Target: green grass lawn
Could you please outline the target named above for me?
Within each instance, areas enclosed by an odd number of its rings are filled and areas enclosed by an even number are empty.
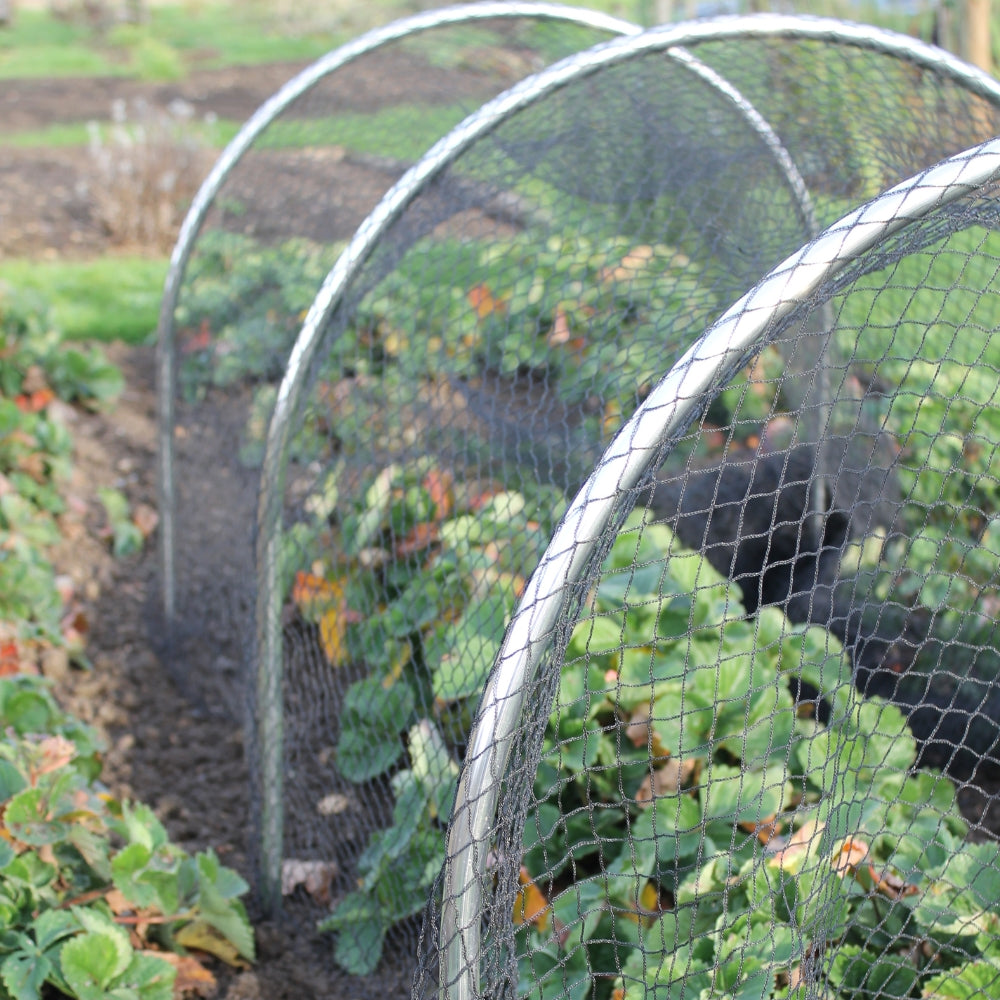
[[[324,119],[294,120],[278,120],[271,125],[260,141],[260,147],[270,149],[297,149],[316,145],[341,146],[354,151],[408,161],[418,159],[438,137],[445,134],[469,113],[469,108],[461,105],[403,105],[386,107],[375,113],[345,113]],[[0,147],[85,147],[88,143],[90,126],[86,123],[56,123],[45,128],[10,133],[0,138]],[[237,133],[242,123],[220,118],[210,124],[198,122],[184,126],[185,131],[194,130],[206,147],[221,150]],[[110,124],[100,123],[99,127],[105,131]]]
[[[90,261],[38,261],[18,259],[0,261],[0,282],[19,288],[36,291],[51,305],[53,325],[71,340],[122,340],[133,344],[145,341],[155,330],[167,265],[165,258],[117,257],[100,257]]]
[[[84,23],[72,23],[54,18],[45,10],[21,10],[12,27],[0,31],[0,79],[90,75],[127,76],[151,79],[176,79],[193,67],[208,68],[316,58],[347,39],[353,32],[311,29],[282,31],[261,4],[188,3],[153,7],[148,26],[120,25],[102,34]],[[336,17],[326,20],[335,26]]]

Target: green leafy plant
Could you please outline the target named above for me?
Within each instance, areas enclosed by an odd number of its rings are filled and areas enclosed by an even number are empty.
[[[616,540],[588,611],[571,638],[524,838],[521,885],[514,902],[522,996],[713,998],[854,998],[884,990],[899,997],[948,986],[944,996],[972,996],[977,983],[1000,974],[996,891],[1000,886],[1000,847],[967,844],[951,781],[935,773],[911,771],[916,747],[898,710],[876,699],[860,703],[851,691],[849,663],[836,641],[818,627],[793,628],[772,608],[748,622],[729,585],[700,556],[681,550],[666,527],[642,524],[637,515]],[[826,725],[795,709],[787,678],[809,682],[827,700],[830,716]]]
[[[358,889],[344,897],[318,926],[321,931],[337,931],[336,961],[351,973],[363,975],[373,972],[381,957],[385,934],[394,924],[423,910],[435,879],[445,859],[444,823],[450,811],[459,770],[434,722],[424,718],[412,726],[407,735],[409,767],[396,773],[391,781],[395,804],[392,825],[373,834],[358,863]]]
[[[245,379],[275,379],[280,375],[305,313],[337,255],[338,247],[325,247],[300,238],[268,248],[239,235],[212,229],[203,236],[188,271],[185,293],[176,317],[182,355],[181,388],[189,398],[203,393],[208,385],[228,386]]]
[[[92,406],[112,402],[120,393],[124,383],[121,373],[97,348],[87,349],[65,344],[61,332],[53,326],[47,302],[39,291],[16,291],[0,282],[0,393],[9,398],[22,400],[37,412],[54,396],[66,401]]]
[[[42,679],[26,676],[0,679],[0,720],[8,733],[0,751],[0,998],[38,1000],[45,984],[80,1000],[110,997],[155,1000],[171,997],[175,968],[153,950],[180,950],[189,945],[230,960],[253,958],[252,932],[239,897],[249,888],[237,874],[221,866],[211,851],[190,856],[170,842],[164,829],[148,807],[114,801],[96,786],[101,745],[94,732],[57,708]]]
[[[434,383],[443,367],[457,380],[472,379],[487,372],[497,378],[544,377],[562,403],[585,413],[580,446],[608,437],[661,373],[664,332],[671,326],[682,332],[698,328],[719,308],[701,267],[673,247],[578,236],[572,240],[551,237],[539,252],[537,238],[525,236],[479,246],[446,239],[423,240],[363,299],[349,325],[331,345],[318,382],[325,412],[309,414],[295,454],[306,459],[352,453],[364,445],[374,425],[391,441],[401,441],[412,428],[403,417],[386,426],[383,399],[398,388]],[[189,269],[188,284],[177,316],[183,356],[181,387],[188,396],[204,392],[207,386],[277,380],[308,307],[338,252],[297,239],[269,248],[238,234],[207,232]],[[257,390],[257,401],[242,453],[244,461],[258,461],[274,395],[271,385]],[[427,279],[428,274],[446,275],[446,287]]]
[[[105,487],[98,489],[98,495],[105,509],[113,553],[119,557],[131,555],[141,551],[144,540],[143,532],[132,519],[127,498],[118,490]]]
[[[0,299],[0,728],[6,735],[0,743],[0,1000],[38,1000],[55,992],[82,1000],[169,1000],[177,971],[162,955],[191,948],[235,962],[253,958],[253,937],[240,897],[248,886],[207,851],[191,857],[172,842],[149,807],[114,801],[99,785],[101,744],[94,731],[60,709],[46,680],[38,676],[32,654],[47,646],[66,643],[74,656],[82,653],[74,615],[46,553],[61,537],[56,517],[66,509],[61,486],[68,473],[72,441],[59,412],[70,401],[92,406],[111,400],[121,387],[121,374],[99,355],[65,348],[49,323],[43,304],[4,291]],[[130,538],[125,500],[113,490],[103,492],[120,546]]]
[[[56,517],[66,510],[61,487],[69,475],[72,446],[71,436],[55,405],[57,400],[91,406],[103,405],[114,399],[122,387],[121,373],[96,350],[80,350],[63,345],[59,332],[52,327],[44,300],[35,295],[20,293],[0,285],[0,653],[17,660],[18,643],[60,642],[68,631],[63,622],[64,605],[47,552],[60,538]]]
[[[318,487],[306,505],[313,514],[311,551],[343,551],[346,561],[335,565],[319,562],[289,578],[290,598],[302,616],[313,624],[332,670],[348,662],[364,662],[367,676],[349,686],[340,713],[335,765],[343,776],[358,784],[390,773],[395,805],[391,825],[373,835],[358,862],[358,889],[339,903],[320,928],[338,933],[335,957],[346,968],[361,975],[376,968],[387,928],[421,910],[444,857],[444,827],[451,809],[462,737],[523,581],[523,568],[536,562],[552,525],[533,520],[534,509],[557,517],[561,500],[544,489],[530,498],[481,482],[463,484],[429,457],[405,466],[392,465],[379,472],[353,505],[345,502],[335,469]],[[290,556],[307,543],[301,532],[290,540]],[[330,523],[333,511],[342,511],[338,523]]]

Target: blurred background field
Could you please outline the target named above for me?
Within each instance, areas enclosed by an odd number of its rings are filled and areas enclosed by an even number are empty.
[[[0,0],[0,113],[0,280],[45,293],[67,337],[142,340],[151,333],[169,252],[188,203],[219,152],[259,104],[308,63],[372,27],[436,5],[425,0],[326,0],[306,5],[280,0],[222,3],[205,0]],[[1000,28],[989,3],[934,3],[929,0],[831,0],[827,3],[728,0],[594,0],[588,6],[643,24],[754,10],[824,14],[864,21],[896,30],[989,60],[1000,41]],[[334,134],[343,149],[413,161],[421,150],[406,147],[372,150],[367,135],[392,133],[391,122],[372,123],[362,109],[341,109]],[[485,57],[476,28],[469,28],[466,39],[443,51],[414,40],[414,53],[434,65],[475,67]],[[442,128],[464,116],[462,107],[439,107]],[[379,113],[386,118],[408,116],[405,96]],[[991,23],[985,39],[982,27],[962,30],[971,17]]]

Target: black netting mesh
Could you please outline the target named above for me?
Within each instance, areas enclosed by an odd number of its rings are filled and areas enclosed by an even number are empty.
[[[1000,355],[990,353],[996,262],[991,188],[909,226],[779,315],[754,350],[720,357],[714,382],[692,396],[697,421],[661,443],[642,484],[603,483],[620,501],[610,529],[573,541],[589,564],[536,653],[538,661],[508,753],[478,759],[500,792],[500,809],[481,843],[482,950],[446,976],[450,995],[594,998],[988,997],[996,992],[993,817],[984,796],[996,741],[991,591],[1000,555],[990,423]],[[417,952],[416,996],[438,990],[439,922],[458,889],[440,879],[448,819],[478,702],[509,620],[566,507],[613,437],[679,356],[755,282],[823,227],[894,182],[997,131],[998,106],[987,87],[929,56],[798,26],[685,41],[685,52],[643,48],[539,90],[401,193],[406,204],[354,239],[360,266],[342,270],[290,413],[288,447],[265,480],[254,669],[282,696],[257,695],[249,747],[264,838],[265,878],[282,880],[295,919],[325,917],[333,960],[357,973],[372,969],[386,950]],[[310,302],[353,229],[413,159],[475,105],[538,65],[596,40],[579,29],[508,22],[466,35],[406,40],[359,59],[294,103],[232,172],[188,266],[178,308],[178,637],[172,664],[203,701],[238,704],[240,648],[254,635],[251,537],[260,467],[287,357]],[[373,105],[363,81],[389,67],[420,65],[399,97]],[[188,461],[209,440],[215,457],[205,470]]]
[[[996,591],[1000,566],[995,433],[1000,375],[997,188],[992,182],[880,243],[786,314],[764,328],[737,379],[686,397],[696,420],[649,456],[656,478],[620,492],[611,528],[593,537],[582,520],[574,544],[594,553],[588,569],[518,610],[520,620],[542,620],[549,593],[563,606],[556,628],[527,625],[536,649],[509,644],[499,664],[534,656],[539,680],[528,683],[510,763],[488,764],[503,787],[494,823],[473,840],[493,850],[481,881],[481,949],[448,980],[448,995],[563,997],[993,997],[1000,983],[998,811],[992,794],[1000,785]],[[763,359],[809,335],[817,315],[833,316],[831,340],[844,362],[830,367],[824,444],[832,482],[824,508],[816,510],[817,448],[797,441],[809,415],[786,407],[787,374],[767,370]],[[491,782],[468,777],[453,824],[459,835]],[[417,993],[432,996],[437,956],[431,952]],[[503,763],[503,739],[483,755]],[[724,348],[714,356],[721,372],[733,363]],[[682,455],[682,471],[665,472]]]

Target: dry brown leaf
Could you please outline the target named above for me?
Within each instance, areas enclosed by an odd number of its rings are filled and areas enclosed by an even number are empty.
[[[139,503],[134,506],[132,520],[144,538],[148,538],[158,526],[159,516],[155,508],[148,504],[144,503]]]
[[[435,516],[440,521],[446,520],[451,514],[454,508],[454,476],[449,470],[435,469],[430,470],[424,477],[422,485],[429,495],[431,500],[435,507]]]
[[[68,739],[59,735],[45,737],[39,742],[40,760],[35,775],[37,777],[59,769],[74,759],[76,755],[76,746]]]
[[[646,777],[636,793],[636,802],[641,807],[645,807],[651,804],[657,796],[677,795],[682,789],[685,769],[683,764],[675,758],[668,758],[662,766],[654,769],[651,774]]]
[[[155,957],[168,962],[176,971],[173,992],[174,1000],[180,1000],[185,997],[209,998],[214,996],[217,990],[217,984],[214,974],[193,956],[147,950],[143,954]]]
[[[196,920],[175,932],[174,938],[182,947],[211,954],[233,967],[242,969],[249,968],[249,964],[242,958],[234,945],[206,922]]]
[[[134,904],[119,890],[114,888],[107,891],[104,895],[105,900],[113,914],[117,915],[130,913],[134,913],[136,908]]]
[[[505,307],[504,302],[494,296],[487,285],[480,283],[471,288],[467,294],[467,298],[479,319],[483,319],[495,312],[503,313]]]
[[[397,557],[406,557],[426,550],[437,542],[439,533],[439,525],[435,522],[422,522],[414,525],[410,531],[395,547],[395,553]]]
[[[740,821],[737,825],[743,831],[754,834],[760,843],[766,846],[774,839],[779,836],[783,824],[778,820],[776,814],[772,815],[760,821]]]
[[[556,309],[551,330],[547,336],[547,341],[550,346],[557,346],[568,343],[572,336],[568,318],[565,310],[560,307]]]
[[[649,745],[649,730],[650,704],[642,704],[634,711],[625,727],[626,738],[638,748],[643,748]]]
[[[869,847],[866,842],[848,837],[834,854],[832,861],[832,865],[835,871],[842,875],[850,874],[857,870],[860,865],[864,863],[868,856]]]
[[[515,899],[513,914],[514,924],[519,925],[532,922],[541,932],[547,930],[550,922],[551,910],[550,904],[544,894],[534,882],[526,868],[522,866],[519,875],[520,888]]]
[[[818,836],[825,824],[815,820],[804,823],[787,838],[775,836],[767,844],[768,851],[774,853],[774,861],[782,868],[788,870],[794,870],[795,866],[808,854],[810,844],[814,837]]]
[[[918,886],[907,883],[898,876],[887,870],[877,874],[873,865],[868,865],[869,872],[877,890],[891,900],[896,900],[902,897],[915,894],[920,891]]]
[[[339,870],[337,864],[331,861],[292,859],[286,859],[282,865],[282,895],[291,895],[300,885],[311,896],[322,904],[329,904],[331,897],[331,886]]]
[[[316,807],[318,813],[324,816],[337,815],[343,813],[352,809],[355,803],[351,796],[339,793],[332,793],[325,796],[318,801]]]

